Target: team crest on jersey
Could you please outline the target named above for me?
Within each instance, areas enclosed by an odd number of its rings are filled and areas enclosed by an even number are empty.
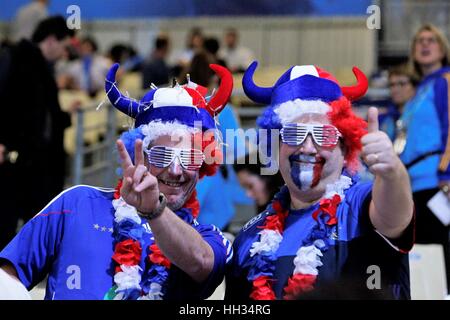
[[[250,220],[243,226],[242,231],[245,231],[250,227],[263,218],[263,216],[265,216],[269,214],[269,212],[267,211],[265,211],[254,217]]]
[[[151,227],[150,226],[148,222],[144,223],[142,225],[144,228],[147,234],[148,233],[152,233]]]

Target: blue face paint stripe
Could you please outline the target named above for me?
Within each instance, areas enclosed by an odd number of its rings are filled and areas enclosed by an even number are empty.
[[[301,171],[299,163],[294,162],[300,160],[300,155],[294,155],[294,154],[289,156],[289,159],[291,167],[291,172],[290,174],[293,181],[296,186],[301,190],[302,186],[301,180],[300,177],[300,173]]]
[[[293,164],[291,161],[291,177],[294,183],[300,190],[302,189],[302,185],[300,177],[300,171],[301,173],[300,166],[297,164]]]

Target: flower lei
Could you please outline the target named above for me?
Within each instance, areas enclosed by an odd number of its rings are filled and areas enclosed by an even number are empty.
[[[284,290],[284,299],[289,300],[296,299],[299,294],[313,290],[318,273],[318,267],[322,266],[321,258],[329,246],[329,240],[333,227],[337,222],[336,212],[338,206],[344,198],[344,191],[349,188],[352,183],[352,179],[342,174],[336,183],[327,185],[325,195],[319,202],[319,208],[313,212],[312,216],[317,222],[310,234],[303,242],[296,254],[294,261],[295,268],[292,276],[288,279],[288,283]],[[246,264],[249,268],[247,279],[254,284],[249,298],[256,300],[275,300],[276,296],[272,288],[273,276],[275,269],[276,253],[283,238],[284,225],[290,203],[289,193],[287,187],[283,188],[272,203],[272,210],[274,214],[267,216],[266,220],[259,233],[259,241],[254,242],[250,250],[250,259]]]
[[[169,274],[168,271],[171,267],[171,263],[167,257],[166,258],[155,242],[154,237],[150,235],[151,241],[147,248],[147,258],[145,262],[145,271],[140,267],[142,250],[144,243],[144,233],[147,232],[142,225],[143,222],[137,213],[136,208],[127,204],[120,196],[120,189],[122,184],[122,180],[120,180],[115,190],[114,199],[112,202],[115,210],[114,229],[113,233],[115,248],[112,258],[115,265],[114,285],[105,295],[105,300],[162,300],[166,290],[165,284]],[[176,212],[179,217],[190,224],[199,212],[199,205],[195,190],[191,197],[186,203],[184,207]]]

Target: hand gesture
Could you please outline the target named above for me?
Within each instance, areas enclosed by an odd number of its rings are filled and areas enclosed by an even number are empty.
[[[362,158],[369,168],[370,172],[377,176],[378,175],[388,178],[392,177],[392,174],[401,166],[401,162],[397,155],[395,154],[392,143],[388,136],[384,132],[379,131],[378,114],[378,110],[374,107],[370,107],[368,111],[368,133],[362,137],[361,141],[363,146],[362,151]]]
[[[135,158],[134,165],[122,141],[117,139],[117,145],[120,157],[122,161],[121,166],[123,170],[123,183],[120,191],[123,199],[130,205],[135,207],[139,212],[146,213],[152,212],[159,205],[159,191],[157,179],[149,172],[144,162],[143,145],[142,140],[137,139],[135,143]]]

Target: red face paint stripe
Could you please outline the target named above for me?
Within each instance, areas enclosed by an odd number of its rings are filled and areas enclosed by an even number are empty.
[[[311,188],[315,187],[319,182],[320,181],[323,165],[323,163],[318,163],[320,164],[315,164],[313,167],[313,178],[311,186]]]

